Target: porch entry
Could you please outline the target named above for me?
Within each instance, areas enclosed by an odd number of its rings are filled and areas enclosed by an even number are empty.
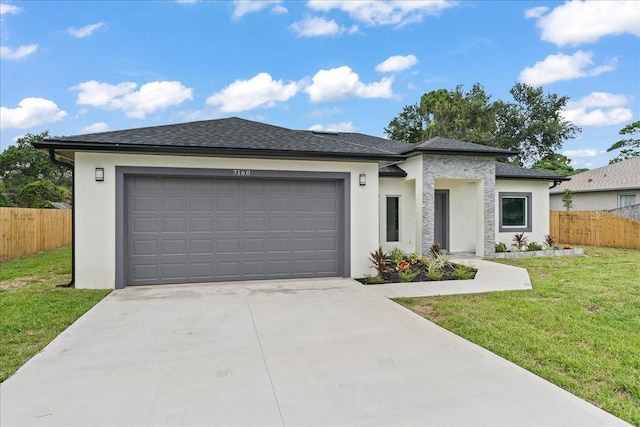
[[[435,238],[434,243],[439,243],[443,249],[449,250],[449,190],[435,190],[435,210],[434,215],[435,219],[434,226],[434,232]]]

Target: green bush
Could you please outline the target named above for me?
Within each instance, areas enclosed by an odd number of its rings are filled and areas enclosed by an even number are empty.
[[[427,271],[426,276],[429,280],[435,281],[439,281],[442,280],[444,274],[441,270],[433,269]]]
[[[400,278],[401,283],[402,282],[411,282],[421,273],[418,271],[414,271],[408,270],[406,271],[401,271],[398,273]]]
[[[64,196],[60,188],[50,181],[46,180],[38,180],[30,183],[21,188],[17,195],[17,202],[20,207],[31,208],[52,208],[53,206],[50,202],[58,202],[62,201]]]
[[[384,283],[384,279],[380,276],[375,276],[365,275],[364,280],[367,284],[380,284]]]
[[[498,253],[505,252],[507,251],[507,247],[505,243],[501,242],[500,242],[495,245],[495,252]]]
[[[393,248],[395,249],[392,249],[389,255],[394,264],[396,264],[400,261],[404,259],[405,259],[406,256],[402,250],[398,248]]]
[[[539,251],[543,249],[541,244],[540,244],[536,242],[530,242],[527,247],[527,250],[530,251]]]
[[[475,273],[474,269],[468,266],[459,264],[457,264],[452,273],[453,277],[458,280],[467,280],[472,279],[475,277]]]

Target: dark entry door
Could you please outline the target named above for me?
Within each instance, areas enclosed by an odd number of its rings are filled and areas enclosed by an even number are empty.
[[[439,243],[443,249],[449,250],[449,190],[435,190],[435,222],[434,226],[435,238],[435,243]]]

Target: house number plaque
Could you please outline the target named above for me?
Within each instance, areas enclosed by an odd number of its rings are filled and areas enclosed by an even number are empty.
[[[251,174],[251,170],[238,169],[234,169],[233,172],[233,176],[250,176]]]

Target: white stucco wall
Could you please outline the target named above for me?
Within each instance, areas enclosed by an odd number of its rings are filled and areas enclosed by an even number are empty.
[[[411,157],[398,165],[408,174],[404,181],[412,182],[414,191],[413,200],[413,214],[412,218],[413,230],[413,234],[412,243],[406,242],[407,252],[416,252],[422,255],[422,249],[421,245],[422,239],[422,206],[421,202],[423,197],[423,163],[421,155]],[[404,237],[409,239],[409,234]]]
[[[601,191],[584,193],[576,192],[572,193],[573,201],[573,205],[572,210],[609,210],[618,208],[618,195],[636,195],[636,203],[640,203],[640,189],[630,189],[628,190],[623,190]],[[562,201],[562,194],[550,194],[550,210],[565,210]]]
[[[545,235],[549,233],[549,183],[544,180],[504,180],[496,179],[496,206],[495,210],[496,220],[496,242],[504,242],[508,247],[512,245],[514,236],[517,232],[499,232],[499,199],[498,194],[501,192],[532,192],[532,232],[525,232],[529,242],[543,243]]]
[[[351,248],[350,261],[351,277],[359,277],[370,272],[367,254],[379,246],[378,237],[378,163],[364,162],[312,161],[302,160],[278,160],[149,155],[80,152],[75,154],[76,262],[76,287],[81,288],[115,288],[116,212],[115,205],[116,195],[115,166],[148,167],[274,170],[281,171],[345,172],[351,173],[350,201],[350,242]],[[97,167],[104,168],[104,182],[96,182],[94,174]],[[362,172],[368,177],[366,186],[359,186],[358,177]]]
[[[410,253],[415,252],[416,248],[415,239],[416,232],[415,197],[415,180],[396,177],[397,178],[380,178],[379,191],[379,236],[380,244],[385,251],[389,251],[394,248],[399,248],[406,253]],[[400,206],[400,242],[386,242],[386,196],[399,196]]]

